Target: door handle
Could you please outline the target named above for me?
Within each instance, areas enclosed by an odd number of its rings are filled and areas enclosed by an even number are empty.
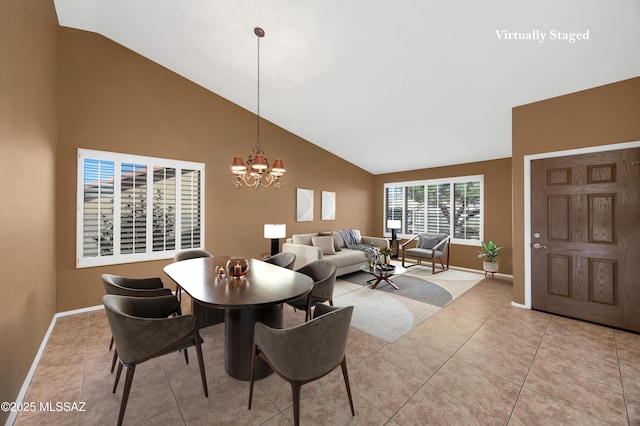
[[[533,248],[537,250],[542,249],[547,249],[547,246],[543,245],[540,244],[536,242],[536,243],[533,244]]]

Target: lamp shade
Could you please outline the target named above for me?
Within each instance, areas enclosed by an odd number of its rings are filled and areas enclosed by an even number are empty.
[[[231,166],[231,168],[233,173],[236,174],[242,174],[246,171],[246,167],[244,164],[244,162],[241,157],[237,156],[233,158],[232,168]]]
[[[273,239],[284,238],[286,235],[286,224],[264,224],[264,238]]]
[[[271,173],[275,175],[280,176],[286,171],[284,167],[283,161],[280,159],[276,159],[273,165]]]
[[[401,220],[387,220],[387,228],[390,229],[400,229],[401,227]]]
[[[254,159],[253,158],[252,168],[258,170],[263,170],[267,168],[267,164],[265,159],[264,156],[259,154],[260,155],[256,155]]]

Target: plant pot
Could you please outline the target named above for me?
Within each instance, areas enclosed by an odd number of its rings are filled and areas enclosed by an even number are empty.
[[[493,274],[497,272],[499,267],[498,262],[492,261],[494,262],[484,261],[483,264],[483,270],[486,272],[491,273],[493,278]]]

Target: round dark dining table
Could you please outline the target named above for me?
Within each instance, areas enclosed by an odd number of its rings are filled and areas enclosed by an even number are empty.
[[[218,273],[219,268],[226,266],[229,256],[215,256],[213,257],[191,259],[172,263],[164,267],[164,272],[192,298],[192,309],[200,327],[205,327],[219,321],[212,321],[216,312],[224,311],[225,333],[225,370],[230,376],[240,380],[249,380],[255,322],[262,322],[274,328],[282,328],[283,318],[283,303],[294,300],[310,292],[314,284],[312,279],[306,275],[255,259],[249,259],[249,271],[244,277],[233,277],[227,274],[222,275]],[[257,358],[255,378],[263,378],[271,374],[272,370],[263,359]]]

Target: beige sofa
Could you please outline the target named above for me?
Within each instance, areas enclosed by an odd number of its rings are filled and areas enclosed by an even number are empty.
[[[370,255],[365,251],[353,249],[348,249],[341,234],[337,231],[330,231],[328,232],[299,234],[294,234],[283,243],[282,248],[282,252],[291,252],[296,254],[296,261],[294,265],[294,269],[298,269],[307,264],[313,261],[321,259],[331,260],[338,265],[337,275],[342,275],[353,272],[358,271],[361,266],[370,263]],[[382,237],[377,237],[361,236],[360,230],[353,230],[358,237],[361,244],[370,245],[377,248],[383,246],[388,247],[389,243],[387,239]]]

